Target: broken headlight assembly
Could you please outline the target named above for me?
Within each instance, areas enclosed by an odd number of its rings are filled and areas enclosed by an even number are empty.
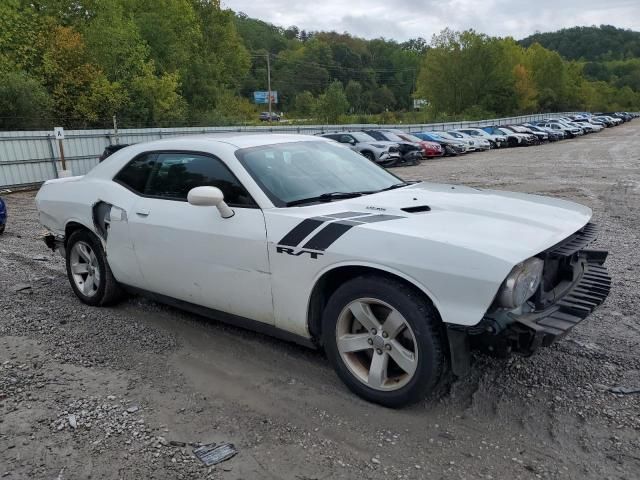
[[[522,306],[528,299],[532,297],[538,288],[542,278],[544,263],[541,259],[533,257],[515,266],[505,280],[502,285],[496,297],[496,302],[499,307],[511,310]]]

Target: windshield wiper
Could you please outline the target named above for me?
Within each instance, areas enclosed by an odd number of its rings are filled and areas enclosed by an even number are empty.
[[[291,201],[286,203],[286,207],[292,206],[299,205],[307,203],[320,202],[329,202],[333,200],[353,198],[361,196],[369,192],[332,192],[328,193],[325,193],[318,196],[300,199]]]
[[[380,192],[387,191],[399,188],[404,187],[417,182],[418,181],[411,181],[407,182],[402,182],[394,184],[388,187],[382,189],[377,191]]]
[[[348,192],[335,192],[325,193],[318,196],[306,198],[290,201],[285,204],[286,207],[316,202],[329,202],[333,200],[348,199],[391,190],[403,187],[417,182],[419,181],[410,181],[404,182],[397,183],[379,190]]]

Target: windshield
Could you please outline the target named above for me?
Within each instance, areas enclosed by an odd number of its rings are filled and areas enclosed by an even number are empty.
[[[312,200],[323,195],[339,193],[376,192],[404,182],[358,153],[340,145],[322,141],[307,141],[301,142],[282,143],[236,150],[236,157],[275,205],[279,207],[305,199]]]
[[[418,142],[418,143],[422,141],[421,139],[411,134],[403,133],[401,137],[402,139],[403,137],[406,141],[413,142]]]
[[[457,132],[447,132],[448,135],[457,138],[463,138],[465,137],[461,134]]]
[[[396,134],[392,132],[390,132],[384,131],[386,132],[382,132],[386,138],[390,141],[397,142],[404,142],[406,141]]]
[[[454,137],[446,132],[440,132],[438,135],[442,138],[448,139],[452,139],[455,140],[455,137]]]
[[[362,142],[367,143],[375,142],[376,140],[375,138],[365,133],[361,132],[349,132],[348,134],[355,138],[358,142]]]

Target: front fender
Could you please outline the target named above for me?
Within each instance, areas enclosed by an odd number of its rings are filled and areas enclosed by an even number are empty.
[[[439,302],[435,294],[428,288],[416,279],[399,270],[388,266],[373,262],[361,261],[356,260],[352,261],[340,261],[327,265],[316,274],[312,282],[312,286],[309,292],[308,297],[307,312],[311,308],[311,295],[322,278],[329,273],[343,267],[361,267],[375,270],[401,278],[423,292],[431,301],[436,309],[440,310],[439,306]]]

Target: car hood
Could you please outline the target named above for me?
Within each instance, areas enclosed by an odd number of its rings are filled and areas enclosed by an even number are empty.
[[[513,264],[520,262],[560,242],[583,227],[589,220],[592,213],[589,208],[569,201],[542,196],[422,182],[398,189],[336,202],[286,209],[286,213],[303,218],[329,216],[345,217],[345,212],[354,216],[368,214],[390,216],[392,221],[379,221],[368,223],[363,228],[438,242],[496,257]],[[383,247],[389,248],[388,240]]]
[[[468,144],[467,143],[459,140],[455,140],[446,138],[442,138],[441,142],[448,145],[453,145],[457,146],[464,147]]]

